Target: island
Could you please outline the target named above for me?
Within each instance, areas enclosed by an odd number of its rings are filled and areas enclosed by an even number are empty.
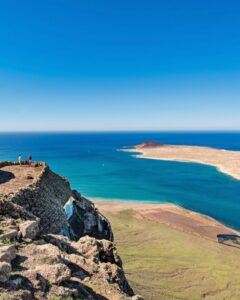
[[[200,146],[176,145],[172,145],[160,144],[156,142],[146,142],[129,149],[124,149],[121,151],[134,152],[140,152],[135,157],[142,158],[184,162],[188,162],[204,164],[213,166],[217,168],[220,172],[227,174],[238,180],[240,179],[240,151],[233,151],[208,147]]]

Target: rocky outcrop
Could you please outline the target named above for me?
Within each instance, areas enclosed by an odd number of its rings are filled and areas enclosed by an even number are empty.
[[[127,299],[142,299],[133,297],[133,292],[126,279],[122,266],[122,262],[113,243],[113,236],[110,224],[106,218],[95,208],[93,203],[80,195],[77,191],[72,191],[69,182],[64,178],[52,172],[47,165],[43,164],[41,175],[29,185],[13,193],[6,195],[0,194],[0,299]],[[66,206],[70,207],[70,213],[65,211]],[[66,237],[59,233],[66,233]]]
[[[23,238],[35,239],[39,232],[39,222],[35,221],[34,221],[28,220],[30,221],[23,222],[23,223],[19,225],[20,234],[21,234]]]
[[[151,141],[147,141],[134,147],[136,149],[151,148],[153,148],[162,146],[164,145],[158,142]]]
[[[13,245],[5,245],[4,247],[4,245],[0,247],[0,262],[4,262],[11,263],[12,260],[16,258],[16,247]]]
[[[35,218],[40,220],[40,229],[42,233],[52,232],[53,233],[59,233],[61,229],[67,227],[67,220],[63,205],[67,202],[71,195],[71,191],[69,182],[62,177],[52,172],[46,164],[44,164],[43,169],[39,177],[31,184],[27,187],[20,189],[16,192],[7,196],[5,200],[23,208],[26,211],[31,213]]]
[[[33,167],[41,165],[43,167],[39,177],[26,187],[20,189],[13,193],[6,195],[0,195],[0,214],[4,215],[8,215],[16,219],[17,218],[39,222],[40,234],[51,233],[60,233],[61,231],[68,235],[75,240],[87,234],[99,238],[113,239],[111,227],[107,219],[101,215],[90,201],[83,197],[76,191],[72,191],[69,183],[67,179],[52,172],[45,163],[34,163]],[[67,202],[71,203],[73,212],[68,220],[64,207]],[[0,168],[8,165],[7,161],[0,163]]]
[[[0,299],[52,299],[56,296],[60,299],[75,299],[78,297],[81,299],[131,299],[133,292],[127,281],[122,268],[122,262],[113,243],[107,240],[99,240],[93,237],[85,236],[74,242],[61,235],[46,234],[48,235],[39,236],[33,241],[26,239],[19,238],[6,245],[0,246]],[[10,292],[12,298],[7,298],[7,292]]]
[[[72,206],[72,213],[68,220],[71,230],[72,237],[75,239],[79,239],[82,236],[86,235],[93,236],[99,239],[107,239],[113,241],[113,236],[110,223],[108,221],[95,207],[93,203],[80,195],[76,190],[72,191],[72,196],[69,201]]]
[[[10,264],[6,262],[0,262],[0,282],[6,282],[8,280],[11,275],[11,273],[12,269]]]

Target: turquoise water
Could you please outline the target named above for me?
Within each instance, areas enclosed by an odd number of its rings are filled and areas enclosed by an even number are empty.
[[[16,160],[19,153],[25,158],[30,152],[35,160],[47,161],[54,171],[63,175],[70,180],[72,188],[79,190],[82,194],[89,198],[102,198],[112,200],[125,200],[151,202],[168,202],[177,204],[189,209],[211,216],[222,222],[240,230],[240,181],[234,179],[227,175],[218,172],[214,167],[197,164],[140,159],[135,158],[133,154],[117,151],[122,147],[135,145],[147,140],[152,140],[164,143],[194,145],[202,145],[234,150],[240,150],[240,133],[114,133],[101,133],[95,134],[87,133],[83,134],[77,133],[65,134],[67,133],[12,134],[0,134],[0,160]]]

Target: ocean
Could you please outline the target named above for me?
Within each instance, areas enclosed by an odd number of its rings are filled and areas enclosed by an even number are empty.
[[[181,132],[154,132],[149,133],[143,132],[135,133],[0,133],[0,160],[17,160],[18,154],[22,154],[23,158],[27,158],[28,154],[32,154],[34,161],[46,161],[52,169],[70,180],[72,189],[76,189],[83,195],[90,199],[103,199],[111,201],[121,200],[126,201],[136,201],[158,203],[173,203],[183,207],[212,217],[223,223],[236,229],[240,229],[240,181],[219,172],[214,167],[198,164],[134,158],[134,154],[118,151],[124,147],[129,147],[147,141],[156,141],[167,144],[209,146],[223,149],[240,150],[240,133],[236,132],[229,133]]]

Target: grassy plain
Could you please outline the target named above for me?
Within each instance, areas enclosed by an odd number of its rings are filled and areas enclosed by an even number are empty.
[[[195,236],[185,232],[173,228],[168,225],[155,222],[151,220],[137,218],[133,210],[129,209],[118,212],[103,212],[109,219],[112,225],[119,254],[123,260],[124,264],[124,269],[128,279],[135,292],[142,295],[147,300],[168,300],[172,299],[197,300],[201,299],[214,300],[240,300],[240,249],[220,244],[202,237]]]

